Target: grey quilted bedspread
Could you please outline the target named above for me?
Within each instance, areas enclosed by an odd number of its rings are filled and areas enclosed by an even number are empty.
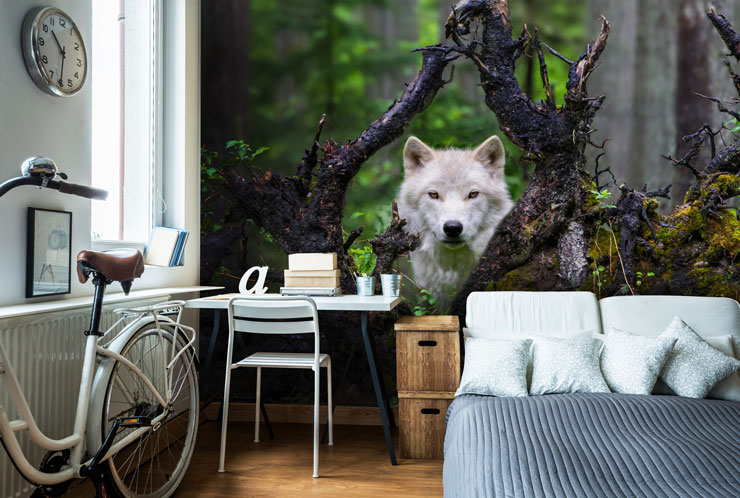
[[[610,394],[565,394],[522,398],[503,398],[469,395],[458,397],[448,410],[444,468],[444,491],[447,498],[504,497],[734,497],[740,497],[740,402],[690,399],[677,397]]]

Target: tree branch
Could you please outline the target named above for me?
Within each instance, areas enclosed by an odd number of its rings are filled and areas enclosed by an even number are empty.
[[[594,41],[589,43],[586,49],[582,55],[570,68],[568,81],[566,85],[568,98],[572,99],[585,97],[586,87],[586,83],[589,77],[597,66],[597,62],[606,45],[607,39],[610,32],[610,24],[603,14],[600,18],[602,22],[600,33]]]
[[[408,85],[400,98],[395,100],[385,112],[355,139],[346,145],[340,147],[331,141],[323,145],[322,165],[318,172],[309,209],[314,217],[323,225],[335,224],[342,219],[347,186],[365,161],[381,148],[400,137],[412,119],[426,108],[439,90],[445,83],[443,72],[447,65],[445,54],[435,50],[423,50],[421,69],[413,81]],[[337,225],[336,230],[342,229]]]
[[[349,251],[349,250],[352,245],[361,234],[364,229],[364,225],[359,227],[352,230],[344,243],[343,247],[345,252]]]
[[[733,28],[731,24],[724,15],[716,13],[714,9],[712,9],[707,15],[727,47],[730,51],[730,54],[740,61],[740,36]]]
[[[304,155],[297,169],[296,174],[298,177],[302,178],[308,188],[311,182],[312,171],[316,166],[318,162],[318,150],[320,146],[319,141],[323,126],[326,118],[326,114],[322,114],[317,126],[317,128],[311,148],[305,150]]]
[[[379,234],[370,242],[377,257],[376,266],[374,271],[374,275],[392,272],[392,264],[399,256],[407,254],[415,249],[421,241],[418,233],[409,233],[405,230],[406,220],[399,217],[397,203],[393,200],[392,207],[392,217],[388,227],[383,234]]]

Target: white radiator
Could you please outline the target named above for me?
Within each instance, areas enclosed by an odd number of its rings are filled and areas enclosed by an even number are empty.
[[[18,317],[0,319],[0,339],[5,347],[35,418],[41,430],[51,438],[59,438],[72,434],[82,366],[85,336],[84,331],[89,327],[90,307]],[[16,472],[6,453],[0,447],[0,498],[16,498],[29,496],[33,490],[32,486]],[[113,324],[118,317],[112,313],[113,309],[161,302],[161,298],[146,299],[104,306],[100,328],[104,331]],[[32,464],[39,465],[46,451],[34,445],[25,433],[19,433],[21,446]],[[0,402],[6,409],[10,420],[18,419],[19,415],[11,403],[7,386],[0,378]]]

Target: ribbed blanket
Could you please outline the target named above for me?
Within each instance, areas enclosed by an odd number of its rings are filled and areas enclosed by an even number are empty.
[[[444,491],[447,498],[504,497],[586,497],[591,498],[614,497],[740,497],[740,402],[690,399],[671,396],[656,396],[584,393],[513,398],[467,395],[456,398],[447,414],[447,429],[445,441]]]

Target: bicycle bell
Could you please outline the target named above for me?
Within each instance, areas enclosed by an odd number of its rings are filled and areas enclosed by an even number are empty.
[[[58,168],[53,160],[47,157],[39,156],[26,159],[21,166],[22,175],[25,177],[40,177],[46,179],[53,179],[58,172]]]

